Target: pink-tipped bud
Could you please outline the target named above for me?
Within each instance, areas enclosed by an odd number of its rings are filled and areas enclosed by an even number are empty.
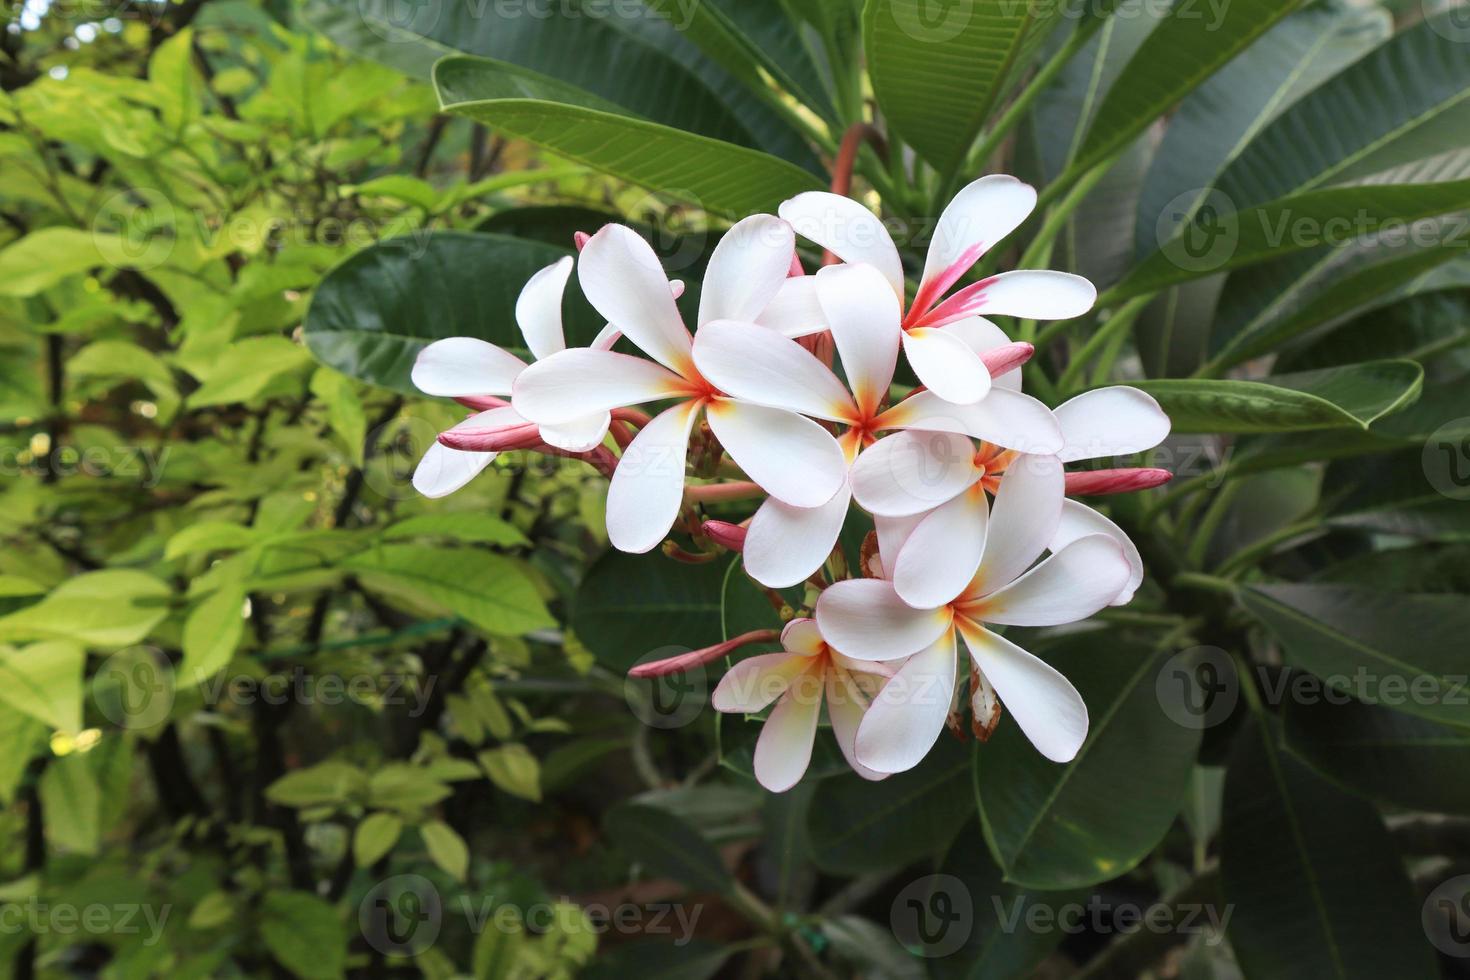
[[[542,442],[537,425],[529,423],[480,429],[472,428],[456,428],[440,433],[438,443],[453,449],[476,452],[502,452],[536,447]]]
[[[788,278],[805,276],[805,273],[800,258],[799,253],[793,252],[791,262],[788,271]]]
[[[628,678],[647,678],[685,672],[721,658],[748,644],[770,642],[779,638],[780,632],[771,628],[746,633],[719,644],[672,657],[638,665],[628,671]]]
[[[485,411],[496,408],[508,407],[510,403],[504,399],[488,395],[476,395],[474,396],[455,396],[454,400],[460,404],[475,411]]]
[[[580,231],[576,231],[573,236],[575,248],[580,253],[592,236],[588,233]]]
[[[1021,367],[1031,359],[1035,351],[1034,345],[1024,342],[1014,342],[981,353],[980,357],[993,378],[1001,376]]]
[[[1165,484],[1173,478],[1169,471],[1158,468],[1120,468],[1066,473],[1065,491],[1068,496],[1094,496],[1146,490]]]
[[[716,520],[706,520],[702,526],[704,532],[711,540],[730,551],[741,552],[748,532],[746,528],[737,524]]]

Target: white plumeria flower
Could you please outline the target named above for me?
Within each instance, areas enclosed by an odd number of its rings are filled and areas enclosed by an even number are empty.
[[[512,404],[517,412],[538,424],[556,426],[593,413],[650,401],[679,400],[648,423],[623,453],[611,482],[607,503],[607,529],[612,545],[626,552],[646,552],[660,543],[673,525],[682,501],[688,440],[699,413],[703,411],[716,438],[748,477],[772,496],[796,506],[815,507],[828,502],[843,484],[846,463],[834,437],[818,424],[791,411],[732,399],[699,373],[695,356],[706,331],[728,320],[754,322],[785,284],[794,251],[794,234],[788,224],[770,215],[757,215],[733,225],[711,255],[699,308],[697,336],[692,339],[680,316],[655,253],[643,239],[625,226],[607,225],[585,244],[578,267],[580,284],[592,305],[653,361],[604,350],[566,350],[533,365],[515,379]]]
[[[854,743],[865,709],[892,671],[887,665],[854,661],[836,652],[824,641],[814,620],[798,619],[788,623],[781,635],[782,652],[754,656],[739,662],[726,673],[712,694],[712,705],[720,712],[753,714],[776,702],[760,733],[754,752],[754,772],[761,785],[773,792],[784,792],[799,782],[808,767],[823,700],[840,749],[852,768],[865,779],[878,780],[887,776],[861,765],[854,752]]]
[[[456,337],[435,341],[419,351],[411,375],[414,385],[426,394],[460,399],[475,406],[491,406],[450,429],[459,445],[492,444],[500,449],[523,448],[542,443],[571,452],[587,451],[601,444],[611,421],[607,411],[571,418],[556,426],[535,426],[499,398],[510,396],[515,379],[528,367],[519,357],[490,342],[468,337]],[[570,255],[536,272],[520,291],[515,308],[516,320],[533,358],[542,359],[566,348],[561,303],[574,263]],[[476,476],[499,454],[496,450],[453,448],[436,441],[422,458],[413,475],[413,486],[427,497],[440,497],[458,490]],[[617,333],[609,326],[594,341],[591,348],[605,350],[617,340]]]
[[[957,404],[970,404],[986,396],[991,379],[972,343],[982,314],[1008,315],[1037,320],[1068,319],[1089,311],[1097,295],[1093,285],[1082,277],[1055,271],[1020,270],[994,275],[942,298],[985,253],[1019,226],[1035,207],[1035,189],[1008,175],[982,176],[959,192],[944,210],[937,224],[917,292],[901,321],[903,349],[919,380],[938,396]],[[904,273],[898,251],[880,220],[864,206],[849,198],[826,192],[805,192],[782,203],[778,213],[802,235],[849,263],[864,263],[877,267],[902,304],[905,293]],[[802,286],[790,286],[786,306],[798,307]],[[783,315],[785,324],[801,323],[801,316]]]
[[[897,429],[955,430],[1017,448],[1055,453],[1062,445],[1061,433],[1050,411],[1040,402],[1017,391],[997,387],[981,402],[959,407],[922,391],[885,410],[882,406],[894,374],[899,344],[899,303],[881,274],[870,265],[829,266],[812,277],[847,379],[846,386],[827,366],[796,343],[764,327],[727,321],[704,327],[693,353],[700,372],[723,390],[741,399],[845,425],[838,440],[849,467],[882,431]],[[811,576],[829,555],[844,524],[853,492],[846,480],[833,498],[816,508],[799,507],[773,497],[765,502],[752,519],[743,547],[745,569],[760,583],[782,589]]]
[[[1006,492],[1024,479],[1025,467],[1013,468],[1003,481],[995,510],[1008,512],[989,524],[980,565],[966,587],[953,599],[935,608],[919,609],[907,604],[888,577],[844,580],[823,591],[814,613],[823,636],[835,649],[856,660],[886,661],[908,656],[871,705],[858,731],[854,749],[860,763],[879,772],[899,772],[915,766],[933,745],[948,718],[956,691],[957,635],[964,640],[973,661],[972,703],[981,729],[994,725],[1000,701],[1038,751],[1055,762],[1071,761],[1087,735],[1087,707],[1074,687],[1056,670],[985,626],[1053,626],[1086,619],[1108,604],[1131,574],[1120,545],[1106,534],[1083,536],[1031,568],[1049,544],[1062,501],[1059,484],[1032,488],[1031,500],[1022,492]],[[912,522],[879,517],[879,557],[887,576],[914,529]],[[948,553],[940,549],[930,553],[935,575],[943,574]]]

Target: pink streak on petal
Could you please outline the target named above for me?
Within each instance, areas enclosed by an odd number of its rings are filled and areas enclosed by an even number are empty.
[[[737,552],[742,552],[747,534],[747,528],[729,522],[714,520],[706,520],[702,526],[704,533],[710,537],[713,541],[729,550]]]
[[[1163,485],[1173,478],[1169,471],[1158,468],[1118,468],[1091,471],[1067,473],[1065,479],[1065,493],[1071,496],[1093,496],[1145,490]]]
[[[580,231],[576,231],[573,236],[575,246],[578,252],[581,252],[592,236],[588,233]]]
[[[984,293],[995,277],[991,277],[966,287],[951,296],[928,314],[915,322],[906,322],[904,327],[937,327],[978,313],[983,302]]]
[[[510,402],[499,397],[485,395],[477,396],[458,396],[453,400],[466,407],[477,411],[482,411],[509,406]]]
[[[542,443],[538,427],[531,423],[483,429],[452,429],[439,434],[438,442],[452,449],[477,452],[501,452],[534,447]]]
[[[665,659],[638,665],[630,669],[627,676],[631,678],[641,678],[654,677],[683,672],[703,665],[718,659],[750,643],[775,641],[780,634],[775,630],[764,629],[749,632],[715,645]]]
[[[982,352],[979,356],[993,378],[999,377],[1022,366],[1030,360],[1036,350],[1033,344],[1022,342],[1016,342]]]
[[[803,277],[805,273],[798,253],[793,252],[791,263],[788,272],[788,278]]]
[[[966,249],[956,261],[942,271],[935,279],[922,283],[915,297],[904,323],[905,327],[915,326],[947,290],[965,274],[984,253],[988,245],[982,241]]]

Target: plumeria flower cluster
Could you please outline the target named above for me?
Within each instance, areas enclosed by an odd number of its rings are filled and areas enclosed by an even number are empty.
[[[799,586],[807,609],[780,632],[756,631],[709,648],[634,668],[635,677],[695,669],[759,642],[780,647],[735,662],[712,694],[717,711],[767,715],[753,755],[756,777],[771,791],[785,791],[805,774],[824,714],[849,765],[865,779],[879,779],[919,764],[946,726],[987,739],[1006,711],[1043,756],[1061,763],[1074,758],[1088,733],[1087,705],[1064,676],[1002,635],[1006,627],[1062,626],[1130,601],[1144,574],[1137,550],[1117,524],[1073,497],[1146,489],[1168,480],[1166,471],[1136,468],[1067,470],[1068,463],[1135,454],[1160,444],[1170,422],[1149,395],[1129,387],[1094,388],[1053,409],[1021,391],[1021,369],[1034,349],[1013,341],[985,315],[1064,320],[1088,312],[1096,292],[1082,277],[1046,270],[1016,270],[960,285],[975,263],[1026,219],[1037,201],[1033,188],[1009,176],[983,176],[960,192],[942,214],[911,301],[898,251],[878,217],[850,198],[814,191],[734,224],[711,254],[692,334],[675,304],[682,287],[668,280],[652,248],[626,226],[610,225],[579,241],[580,255],[545,268],[528,281],[515,311],[534,364],[482,341],[459,337],[429,345],[419,357],[413,380],[427,393],[454,397],[478,413],[441,435],[415,473],[415,485],[432,496],[458,489],[500,452],[515,449],[574,455],[608,474],[607,532],[618,549],[705,560],[723,550],[740,551],[746,573],[775,596]],[[574,268],[584,296],[609,324],[589,348],[565,347],[560,301]],[[700,519],[704,503],[765,497],[742,523]],[[850,573],[838,542],[845,526],[871,521],[859,566]],[[796,253],[798,235],[839,259],[808,276]],[[921,384],[911,390],[893,384],[901,356]],[[669,537],[677,527],[702,551],[688,552]]]

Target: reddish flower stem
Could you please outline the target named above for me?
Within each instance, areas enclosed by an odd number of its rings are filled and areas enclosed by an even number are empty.
[[[715,661],[748,644],[771,642],[779,638],[780,632],[771,628],[751,631],[715,645],[673,657],[636,666],[628,671],[629,678],[642,678],[663,676],[687,671]]]
[[[1067,473],[1065,479],[1065,491],[1067,495],[1080,496],[1094,496],[1146,490],[1165,484],[1173,478],[1169,471],[1158,468],[1119,468]]]

